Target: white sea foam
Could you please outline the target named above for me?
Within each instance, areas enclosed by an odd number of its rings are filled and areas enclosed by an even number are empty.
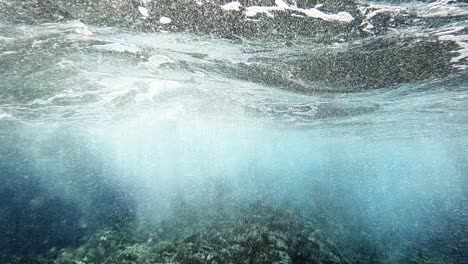
[[[159,21],[161,24],[169,24],[173,21],[169,18],[167,17],[164,17],[164,16],[160,18]]]
[[[328,14],[319,10],[322,5],[318,5],[313,8],[307,9],[299,8],[294,5],[289,5],[285,2],[281,0],[276,0],[275,2],[276,6],[250,6],[245,8],[244,16],[249,17],[254,17],[260,14],[264,14],[268,16],[273,17],[273,13],[276,12],[291,11],[304,14],[309,17],[315,18],[327,21],[334,21],[338,22],[349,23],[355,20],[353,16],[347,12],[339,12],[336,14]],[[239,11],[242,5],[238,2],[232,2],[220,7],[226,11]],[[291,14],[296,16],[298,14]]]
[[[282,0],[275,0],[275,4],[279,7],[285,8],[289,8],[289,5]]]
[[[352,22],[355,19],[347,12],[339,12],[336,14],[327,14],[315,8],[308,9],[292,8],[294,9],[291,9],[296,11],[301,12],[310,17],[321,19],[327,21],[334,21],[348,23]]]
[[[143,17],[145,17],[145,18],[150,16],[149,11],[148,9],[142,6],[140,6],[139,5],[138,10]]]
[[[19,52],[15,51],[5,51],[0,54],[2,55],[11,55],[16,54]]]
[[[227,11],[240,11],[241,3],[236,1],[234,2],[228,3],[220,7],[224,10]]]
[[[443,35],[439,36],[439,40],[444,41],[444,40],[453,41],[460,47],[460,49],[453,52],[455,52],[459,54],[459,55],[451,59],[451,62],[455,63],[454,67],[458,68],[463,70],[468,68],[468,65],[464,64],[463,62],[468,59],[468,35],[453,35],[449,34],[447,35]]]

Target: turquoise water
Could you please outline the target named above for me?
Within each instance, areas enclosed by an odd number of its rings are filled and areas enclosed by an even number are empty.
[[[2,226],[1,259],[8,263],[11,256],[53,255],[63,249],[76,249],[97,231],[131,219],[139,230],[156,226],[177,214],[182,203],[198,213],[254,203],[259,201],[296,210],[339,247],[351,263],[405,263],[409,258],[423,254],[430,256],[414,263],[466,263],[468,248],[468,86],[465,59],[454,61],[450,58],[464,53],[466,35],[456,35],[458,43],[446,42],[448,33],[464,25],[462,20],[424,31],[419,26],[389,34],[331,44],[317,43],[301,37],[287,44],[284,40],[229,39],[190,33],[142,33],[114,27],[86,25],[78,21],[31,24],[4,22],[0,27],[0,220]],[[387,53],[386,40],[399,39],[395,53]],[[351,256],[360,254],[378,256],[360,262]],[[385,43],[378,49],[369,48],[376,39]],[[394,59],[396,64],[373,58]]]

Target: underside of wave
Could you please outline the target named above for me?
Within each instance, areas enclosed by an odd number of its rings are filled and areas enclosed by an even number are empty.
[[[386,3],[374,4],[350,0],[345,1],[335,0],[320,1],[312,0],[247,0],[231,1],[217,0],[213,1],[203,0],[162,0],[158,1],[148,0],[102,0],[98,1],[84,0],[67,1],[63,0],[49,0],[45,1],[29,0],[5,0],[0,2],[0,13],[3,20],[29,22],[46,21],[50,22],[78,19],[86,23],[126,27],[130,29],[148,31],[186,31],[197,32],[232,38],[283,38],[312,37],[321,42],[329,42],[383,34],[407,26],[418,25],[429,26],[435,21],[437,25],[465,19],[468,13],[466,5],[452,1],[440,1],[428,5],[402,6]]]
[[[466,5],[452,1],[439,1],[431,4],[418,2],[413,5],[367,4],[360,2],[331,0],[322,2],[316,1],[301,1],[265,0],[229,2],[196,0],[188,1],[174,1],[170,0],[156,1],[105,0],[97,1],[82,0],[70,1],[57,0],[41,1],[29,0],[25,1],[8,0],[0,2],[0,13],[3,20],[34,23],[77,19],[85,23],[119,27],[140,31],[169,31],[202,33],[237,40],[241,43],[248,40],[268,39],[282,42],[293,50],[300,49],[299,53],[268,56],[255,56],[247,63],[215,64],[214,71],[228,74],[235,77],[300,92],[335,91],[359,91],[428,79],[448,76],[453,72],[466,69],[467,53]],[[304,39],[311,44],[329,45],[319,49],[300,44]]]

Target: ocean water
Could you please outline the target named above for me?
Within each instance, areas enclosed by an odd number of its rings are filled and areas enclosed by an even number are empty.
[[[376,10],[411,8],[420,13],[413,24],[403,22],[384,32],[374,32],[366,36],[339,37],[332,30],[329,37],[301,36],[290,38],[234,35],[227,37],[207,33],[164,29],[141,31],[110,23],[87,23],[76,19],[23,21],[3,18],[0,27],[0,263],[47,263],[34,258],[47,255],[52,263],[125,263],[101,260],[73,259],[94,234],[130,220],[132,230],[156,230],[164,220],[184,217],[189,222],[205,212],[216,212],[261,203],[294,211],[306,219],[342,252],[339,262],[292,260],[278,263],[468,263],[468,98],[466,6],[448,1],[435,3],[398,1]],[[197,259],[173,261],[166,263],[233,263],[226,261],[211,262],[207,256]],[[274,263],[267,261],[238,259],[239,263]],[[3,13],[11,15],[12,5],[3,5]],[[157,263],[129,259],[127,263]],[[227,219],[238,212],[227,210]]]

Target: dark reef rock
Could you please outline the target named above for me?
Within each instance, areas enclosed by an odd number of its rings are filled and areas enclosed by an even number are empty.
[[[291,207],[258,202],[248,205],[228,205],[221,211],[213,208],[209,210],[198,210],[186,215],[186,208],[182,208],[182,212],[175,212],[165,220],[154,225],[147,223],[143,226],[137,226],[136,222],[127,222],[110,226],[96,232],[84,243],[73,248],[67,247],[39,256],[28,258],[15,258],[12,263],[19,264],[60,264],[123,263],[127,264],[160,263],[199,264],[205,263],[216,264],[226,263],[233,264],[257,263],[266,264],[316,264],[371,263],[408,263],[419,264],[452,263],[447,258],[435,251],[422,245],[406,253],[396,254],[387,253],[389,249],[381,244],[381,238],[370,236],[356,230],[348,229],[336,230],[336,225],[328,232],[324,229],[316,229],[320,221],[307,213],[300,213]]]
[[[279,264],[298,263],[349,263],[335,245],[320,235],[319,231],[311,227],[298,214],[291,210],[273,207],[259,203],[241,209],[237,209],[229,215],[208,213],[198,220],[182,219],[178,218],[165,221],[155,230],[147,230],[136,233],[127,229],[116,229],[100,231],[93,235],[87,243],[74,250],[64,250],[60,252],[53,258],[38,258],[35,263],[188,263],[275,263]],[[18,263],[27,263],[18,259]]]

